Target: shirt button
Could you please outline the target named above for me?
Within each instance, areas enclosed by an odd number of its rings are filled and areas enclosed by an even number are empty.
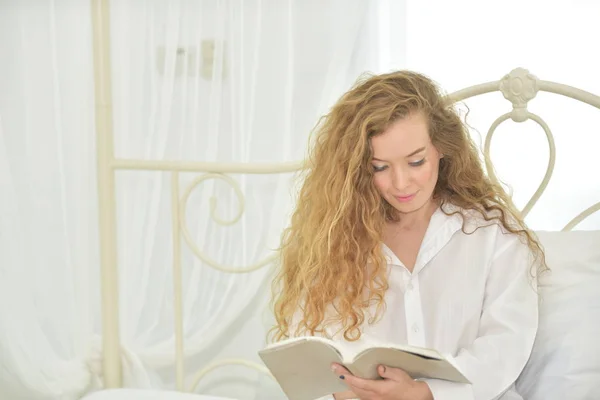
[[[419,328],[418,325],[414,324],[416,325],[413,325],[413,331],[414,333],[418,333],[419,332]]]
[[[414,287],[412,283],[409,283],[407,286],[407,290],[409,291],[413,290]]]

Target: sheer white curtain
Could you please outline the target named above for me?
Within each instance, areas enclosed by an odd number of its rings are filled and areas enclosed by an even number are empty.
[[[116,150],[119,157],[179,159],[227,162],[277,162],[303,159],[308,134],[318,116],[351,81],[350,64],[368,3],[353,1],[307,2],[255,1],[154,2],[142,4],[136,1],[113,3],[112,11]],[[170,256],[168,252],[170,237],[168,177],[161,173],[120,173],[118,193],[121,250],[120,257],[122,290],[123,334],[141,359],[159,369],[167,381],[171,380],[173,351],[172,330]],[[186,246],[184,252],[184,315],[189,371],[223,357],[242,357],[257,361],[256,351],[263,345],[265,330],[261,322],[268,293],[267,268],[246,274],[228,274],[214,270],[194,257]],[[212,259],[232,268],[248,266],[263,259],[277,245],[290,203],[290,175],[233,175],[244,196],[245,210],[239,222],[224,228],[210,218],[209,197],[215,196],[218,202],[217,213],[221,219],[231,219],[238,211],[239,203],[232,188],[221,181],[208,181],[194,191],[188,204],[188,226],[200,249]],[[227,395],[248,393],[247,381],[251,375],[234,367],[214,373],[215,380],[240,375],[247,377],[237,384],[207,380],[201,391]],[[191,174],[183,179],[189,181],[195,176]]]
[[[436,80],[449,92],[475,84],[499,79],[516,67],[526,68],[540,79],[560,82],[600,95],[600,55],[598,49],[600,2],[584,0],[567,1],[524,1],[482,2],[474,0],[407,0],[406,67],[424,72]],[[596,175],[600,134],[600,116],[596,108],[554,94],[540,93],[530,104],[529,109],[543,118],[553,132],[557,149],[555,171],[546,191],[526,219],[533,229],[560,230],[577,214],[600,200],[600,181]],[[509,120],[498,127],[492,141],[491,154],[498,177],[512,187],[516,204],[522,208],[536,190],[545,173],[549,153],[543,129],[531,121],[519,124]],[[471,111],[466,121],[473,127],[473,136],[482,143],[492,122],[503,113],[511,110],[511,104],[498,92],[465,101]],[[596,229],[600,227],[600,212],[578,225],[577,229]]]
[[[86,365],[92,352],[98,317],[97,288],[97,229],[94,161],[94,142],[91,88],[92,82],[89,8],[76,1],[50,2],[22,2],[0,1],[0,8],[0,105],[0,393],[2,398],[23,399],[73,398],[91,383],[92,368]]]
[[[100,369],[99,272],[90,8],[86,1],[68,0],[17,2],[1,0],[0,9],[0,91],[0,337],[0,393],[14,399],[73,399],[98,384]],[[379,37],[383,34],[377,23],[382,6],[373,2],[338,0],[326,1],[274,0],[136,1],[111,2],[111,36],[116,156],[121,158],[174,159],[228,162],[273,162],[299,160],[304,156],[309,131],[335,98],[351,84],[362,69],[376,70],[389,61],[373,58],[370,43],[358,37]],[[158,172],[119,172],[117,176],[118,248],[121,320],[126,385],[142,387],[172,386],[173,379],[173,332],[169,174]],[[218,359],[235,356],[257,361],[256,351],[264,344],[265,303],[269,293],[266,268],[245,274],[222,273],[195,258],[187,246],[183,246],[185,344],[187,373]],[[240,205],[232,187],[220,179],[208,179],[194,189],[187,205],[187,225],[200,251],[219,264],[236,268],[249,266],[271,254],[286,223],[292,199],[290,174],[265,176],[232,175],[244,195],[244,212],[235,224],[223,227],[210,217],[210,197],[217,198],[216,216],[227,221],[237,215]],[[234,367],[216,371],[201,385],[201,391],[243,398],[259,397],[270,391],[268,381],[259,396],[256,373]],[[380,46],[390,60],[400,57],[390,43]],[[182,174],[182,188],[199,175]]]

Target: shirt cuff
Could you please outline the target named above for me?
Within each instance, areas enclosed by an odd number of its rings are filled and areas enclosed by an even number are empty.
[[[436,379],[419,379],[428,384],[433,396],[433,400],[474,400],[474,396],[471,384],[458,383]]]

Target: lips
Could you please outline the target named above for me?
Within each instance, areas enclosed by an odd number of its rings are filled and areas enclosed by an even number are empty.
[[[412,200],[415,196],[416,194],[417,193],[405,196],[395,196],[396,199],[400,202],[408,202]]]

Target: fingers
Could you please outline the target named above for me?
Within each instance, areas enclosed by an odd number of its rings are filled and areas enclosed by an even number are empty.
[[[382,378],[397,381],[413,380],[404,370],[397,368],[387,367],[381,364],[378,368],[378,373]],[[346,379],[347,375],[352,375],[345,367],[336,363],[332,363],[332,371],[340,376],[340,379]],[[354,377],[358,380],[361,378]],[[369,381],[371,380],[366,380],[362,379],[365,381]]]
[[[333,372],[349,386],[352,390],[356,392],[357,390],[370,392],[375,390],[380,382],[372,380],[360,378],[353,375],[344,367],[338,364],[333,363],[332,368]]]
[[[382,378],[400,382],[413,379],[403,370],[397,368],[387,367],[383,365],[378,366],[378,373]]]
[[[332,371],[340,376],[340,379],[345,379],[341,377],[343,376],[350,375],[352,374],[343,366],[339,364],[335,363],[334,362],[331,366]]]
[[[393,392],[396,393],[404,392],[414,386],[414,381],[404,370],[380,365],[377,372],[384,380],[377,380],[365,379],[355,376],[346,368],[340,364],[334,363],[332,367],[333,372],[342,380],[357,397],[367,399],[379,396],[380,397]]]

